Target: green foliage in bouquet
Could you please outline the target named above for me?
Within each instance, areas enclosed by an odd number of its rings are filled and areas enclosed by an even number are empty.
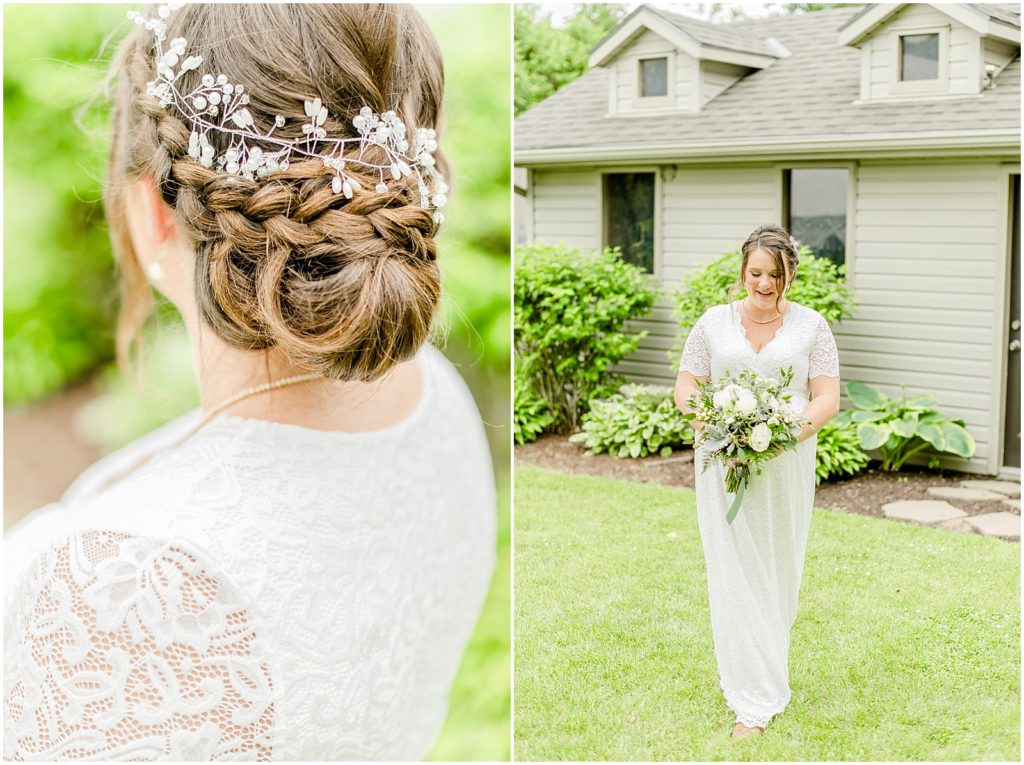
[[[882,459],[882,469],[897,472],[909,457],[928,448],[968,459],[973,456],[976,446],[962,419],[949,419],[934,408],[938,403],[935,396],[930,393],[909,397],[904,395],[890,399],[874,387],[858,382],[850,382],[847,386],[847,396],[856,409],[843,411],[837,420],[855,423],[861,448],[867,450],[879,449]]]
[[[816,483],[840,475],[853,475],[865,468],[869,462],[869,456],[861,449],[856,423],[843,421],[838,418],[833,418],[817,433],[816,458]]]
[[[592,398],[602,394],[617,377],[610,369],[635,350],[644,333],[625,332],[626,321],[648,315],[659,293],[643,270],[622,260],[617,249],[607,249],[602,252],[587,252],[558,245],[534,244],[517,250],[514,274],[514,333],[515,351],[528,374],[531,386],[548,404],[553,417],[552,430],[558,433],[568,433],[578,429],[581,416]]]
[[[553,420],[547,402],[534,391],[525,372],[521,363],[517,363],[515,368],[514,387],[514,436],[517,444],[522,445],[535,440],[550,426]]]
[[[815,256],[808,247],[800,247],[800,262],[793,285],[786,297],[801,305],[819,311],[830,324],[854,313],[855,305],[852,293],[846,286],[844,266],[837,266],[829,259]],[[729,301],[728,291],[738,277],[742,256],[739,251],[732,251],[714,259],[703,268],[693,271],[672,294],[674,313],[682,330],[686,333],[708,308]],[[669,352],[673,361],[677,361],[682,345]]]
[[[633,385],[623,385],[619,392],[608,398],[592,400],[590,411],[583,415],[583,431],[570,437],[570,441],[584,444],[590,454],[608,453],[621,457],[644,457],[654,454],[669,456],[675,448],[693,442],[693,431],[675,405],[672,387]]]

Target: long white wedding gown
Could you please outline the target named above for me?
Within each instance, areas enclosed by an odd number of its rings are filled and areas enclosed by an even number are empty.
[[[445,720],[448,691],[488,589],[495,560],[496,500],[493,470],[479,413],[461,376],[439,351],[428,344],[416,356],[424,386],[416,410],[396,425],[364,434],[326,431],[220,415],[177,448],[164,449],[190,430],[200,415],[195,411],[108,458],[84,473],[60,502],[35,511],[5,534],[4,759],[45,760],[406,760],[423,758]],[[103,491],[103,484],[151,452],[154,457],[137,472]]]
[[[764,464],[761,475],[751,476],[739,513],[731,526],[725,518],[733,497],[724,490],[724,467],[716,461],[704,470],[702,449],[695,454],[696,492],[699,526],[706,562],[712,629],[720,683],[728,706],[735,712],[737,721],[749,727],[765,726],[790,703],[788,660],[791,627],[795,619],[814,495],[816,435]],[[764,376],[778,378],[780,371],[792,365],[794,376],[790,387],[793,405],[802,411],[810,399],[810,379],[821,375],[839,377],[838,352],[828,324],[818,312],[791,302],[777,335],[756,354],[744,333],[737,303],[712,307],[694,324],[685,345],[679,370],[714,378],[749,368]]]

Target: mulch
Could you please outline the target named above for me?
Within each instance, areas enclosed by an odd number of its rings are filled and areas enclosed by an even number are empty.
[[[879,462],[872,462],[867,469],[851,477],[829,480],[817,485],[814,506],[830,510],[885,518],[882,505],[899,500],[929,500],[944,499],[926,492],[929,487],[960,487],[961,480],[992,480],[993,476],[931,469],[907,465],[895,473],[879,470]],[[582,447],[568,441],[566,437],[549,435],[515,449],[516,462],[568,473],[610,477],[646,483],[653,483],[694,489],[693,449],[678,451],[667,457],[653,456],[644,458],[624,459],[605,454],[588,455]],[[972,501],[946,499],[971,516],[1002,511],[1020,515],[1020,510],[1009,506],[998,500]]]

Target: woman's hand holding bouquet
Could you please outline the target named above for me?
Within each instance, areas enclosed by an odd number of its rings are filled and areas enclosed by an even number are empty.
[[[765,378],[749,370],[744,370],[737,375],[728,375],[707,384],[697,380],[697,388],[687,403],[691,410],[684,418],[702,423],[703,427],[696,431],[695,447],[705,447],[704,468],[708,467],[715,460],[726,466],[726,492],[737,494],[726,516],[730,525],[736,517],[751,473],[760,474],[762,463],[796,445],[798,436],[807,420],[790,404],[792,394],[784,390],[794,375],[791,367],[781,372],[779,379]]]

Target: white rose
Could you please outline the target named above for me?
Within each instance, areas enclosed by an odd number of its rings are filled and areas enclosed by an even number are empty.
[[[741,390],[738,396],[736,405],[738,410],[744,415],[748,415],[756,409],[757,405],[755,397],[748,390]]]
[[[763,423],[759,423],[752,430],[749,437],[749,444],[751,448],[758,452],[762,452],[767,449],[771,441],[772,435],[771,431],[767,425]]]

